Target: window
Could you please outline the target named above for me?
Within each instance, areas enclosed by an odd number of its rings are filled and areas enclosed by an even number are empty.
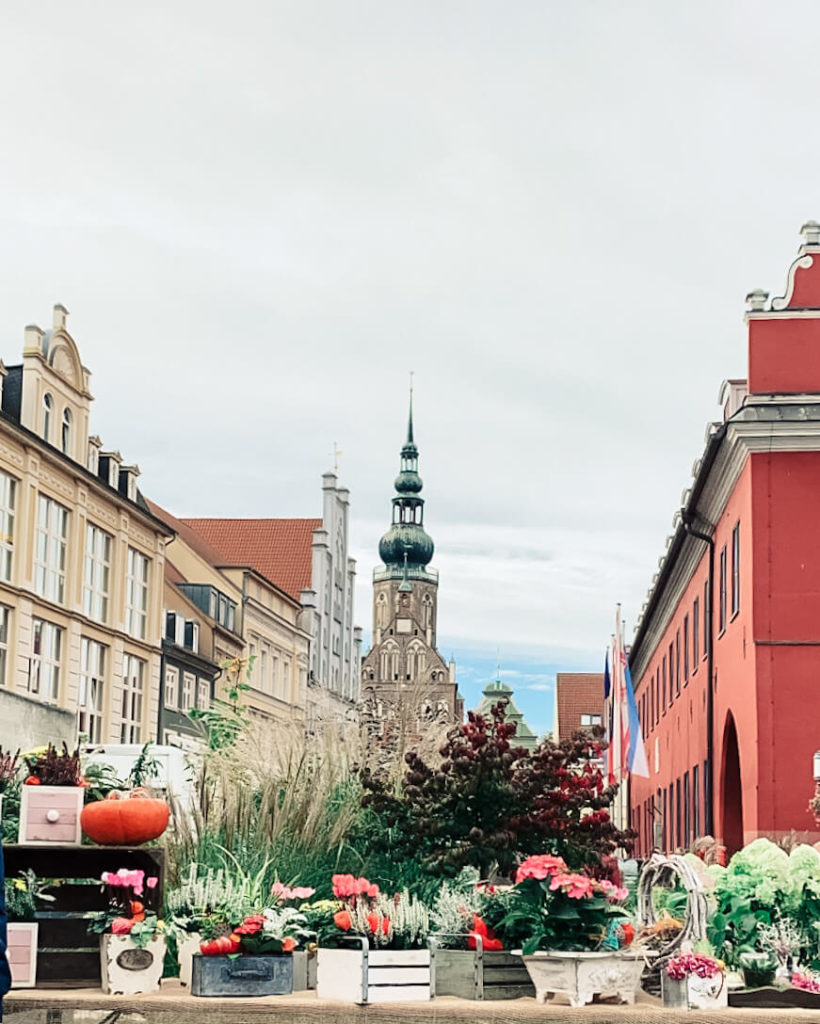
[[[290,699],[291,671],[291,661],[287,658],[282,658],[282,672],[283,676],[282,683],[282,697],[285,701]],[[338,678],[338,668],[337,671],[337,680]]]
[[[726,625],[727,597],[727,549],[724,544],[720,554],[720,573],[719,580],[720,584],[719,593],[719,633],[724,632]]]
[[[684,671],[684,685],[688,684],[690,672],[690,648],[689,643],[690,639],[689,632],[690,634],[689,624],[690,622],[688,614],[684,617],[683,634],[683,649]]]
[[[64,598],[68,511],[50,498],[39,494],[37,504],[37,514],[35,560],[35,590],[41,596],[53,601],[61,603]]]
[[[732,561],[731,565],[732,575],[731,604],[731,613],[733,617],[739,612],[740,604],[740,523],[738,522],[733,529],[732,538]]]
[[[51,424],[53,405],[53,401],[50,393],[45,393],[42,400],[43,410],[43,437],[46,442],[50,443],[51,437]]]
[[[601,714],[581,714],[581,727],[590,728],[601,724],[602,717]]]
[[[48,701],[58,701],[59,691],[62,630],[51,623],[35,618],[32,623],[33,640],[32,645],[32,656],[29,663],[28,691]]]
[[[656,700],[657,678],[657,670],[653,678],[650,693],[650,722],[654,725],[656,721]]]
[[[693,663],[692,670],[694,674],[697,670],[700,652],[699,651],[699,641],[700,621],[699,598],[695,598],[693,605],[692,620],[692,657]]]
[[[662,791],[662,825],[663,847],[665,851],[669,849],[671,845],[670,830],[670,817],[668,812],[667,789],[664,787]]]
[[[666,713],[667,705],[667,663],[665,655],[662,661],[662,710],[664,715]]]
[[[676,696],[679,696],[681,691],[681,638],[680,629],[676,630],[675,647],[675,682]]]
[[[195,652],[198,652],[199,644],[199,623],[188,619],[184,624],[184,646]]]
[[[167,666],[165,675],[164,704],[166,708],[177,710],[179,706],[178,684],[179,680],[179,670],[175,667]]]
[[[694,837],[698,838],[701,834],[700,808],[699,773],[699,766],[695,765],[692,769],[692,788],[693,806],[692,817]]]
[[[703,785],[703,805],[704,831],[706,831],[708,824],[707,818],[709,813],[708,811],[710,799],[710,782],[708,768],[708,761],[705,760],[702,765]]]
[[[682,829],[682,815],[681,792],[681,781],[679,777],[675,784],[676,825],[677,847],[683,847],[684,843]]]
[[[129,546],[128,553],[126,588],[126,631],[131,635],[138,638],[144,639],[146,635],[147,601],[148,597],[148,570],[149,562],[148,558]]]
[[[70,409],[66,407],[63,411],[61,429],[61,449],[64,454],[70,455],[71,433],[71,425],[72,419]]]
[[[103,702],[105,667],[105,647],[99,643],[84,637],[81,640],[81,669],[79,683],[78,710],[78,732],[87,736],[90,743],[98,743],[102,741]]]
[[[704,584],[703,611],[703,657],[707,658],[710,640],[709,623],[710,610],[709,605],[709,581],[708,577]]]
[[[16,494],[16,480],[4,473],[0,472],[0,580],[11,581],[14,529]]]
[[[207,710],[210,702],[210,687],[208,679],[198,679],[197,684],[196,707],[201,710]]]
[[[8,644],[11,613],[11,609],[0,605],[0,686],[6,685],[7,680]]]
[[[182,710],[186,712],[190,710],[194,707],[196,678],[193,673],[183,673],[182,696],[182,701],[181,706]]]
[[[688,848],[692,842],[691,827],[690,777],[688,771],[684,773],[683,782],[683,823],[684,827],[683,836],[684,836],[683,845]]]
[[[130,654],[126,653],[123,658],[123,675],[121,729],[120,743],[142,743],[143,699],[144,687],[145,661]]]
[[[262,647],[260,654],[260,689],[264,692],[268,692],[268,653],[266,649]]]
[[[674,642],[669,644],[668,653],[669,675],[669,705],[671,708],[674,698],[675,672]]]
[[[101,529],[88,522],[86,529],[86,543],[83,592],[84,611],[86,615],[100,622],[106,622],[108,615],[109,584],[112,538]]]

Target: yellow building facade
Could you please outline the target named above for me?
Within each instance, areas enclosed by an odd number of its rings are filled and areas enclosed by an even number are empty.
[[[164,547],[172,532],[152,515],[137,488],[138,470],[89,434],[90,375],[67,328],[67,309],[56,305],[51,330],[26,327],[22,364],[0,367],[0,740],[7,747],[71,737],[70,722],[91,741],[139,743],[155,740],[159,706],[164,564]],[[64,723],[55,736],[52,726]]]

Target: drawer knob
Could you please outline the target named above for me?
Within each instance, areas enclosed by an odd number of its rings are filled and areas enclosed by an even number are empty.
[[[46,818],[49,823],[55,823],[59,821],[60,816],[60,812],[56,809],[49,809],[46,814]]]

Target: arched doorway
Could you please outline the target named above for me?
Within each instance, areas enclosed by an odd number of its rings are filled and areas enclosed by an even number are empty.
[[[743,808],[738,739],[734,719],[731,713],[727,717],[723,742],[722,802],[723,816],[723,841],[729,857],[744,845]]]

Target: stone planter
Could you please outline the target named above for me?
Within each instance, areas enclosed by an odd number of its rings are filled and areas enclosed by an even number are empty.
[[[20,820],[18,841],[20,845],[49,845],[60,846],[81,844],[81,831],[80,820],[85,792],[84,787],[68,786],[45,786],[23,785],[21,789]]]
[[[317,951],[315,948],[310,950],[297,950],[292,953],[293,967],[293,991],[315,990],[317,983]]]
[[[319,998],[362,1004],[425,1001],[430,1000],[432,994],[430,949],[405,951],[369,949],[366,939],[362,939],[363,949],[338,949],[320,948],[318,952],[317,973],[317,994]]]
[[[678,980],[670,978],[664,969],[661,969],[661,990],[664,1007],[672,1009],[689,1009],[708,1010],[726,1008],[728,1004],[728,988],[725,974],[722,972],[711,978],[702,978],[695,975],[690,975],[683,979]]]
[[[484,950],[479,935],[476,950],[456,950],[442,948],[431,938],[433,965],[432,973],[435,996],[455,996],[465,999],[482,1000],[512,999],[535,996],[535,990],[526,966],[521,956],[506,951]]]
[[[101,972],[101,988],[108,994],[119,994],[128,995],[155,991],[159,989],[165,951],[165,941],[163,936],[156,936],[142,949],[138,948],[128,935],[103,934],[100,938]]]
[[[180,984],[186,987],[190,987],[192,978],[193,955],[200,952],[200,947],[202,939],[201,934],[197,932],[181,933],[182,937],[177,939],[177,959],[179,967],[179,978]]]
[[[522,956],[535,987],[537,1000],[542,1003],[556,994],[566,994],[572,1007],[579,1007],[591,1002],[595,995],[616,996],[623,1002],[633,1004],[635,1000],[645,962],[644,954],[632,954],[627,951],[611,952],[569,952],[548,951]]]
[[[10,966],[12,989],[35,988],[36,980],[38,931],[38,924],[34,922],[9,922],[7,928],[7,956]]]
[[[204,956],[197,952],[193,957],[191,995],[202,997],[240,997],[290,994],[293,990],[293,958],[291,954],[223,956]]]

